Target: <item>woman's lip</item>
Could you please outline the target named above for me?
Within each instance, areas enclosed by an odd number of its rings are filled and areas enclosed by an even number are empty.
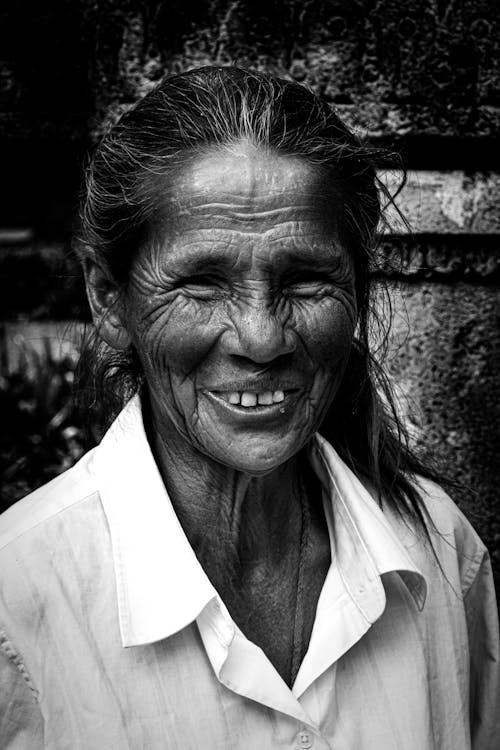
[[[239,418],[243,417],[251,420],[273,417],[280,415],[286,414],[299,393],[299,389],[285,389],[284,394],[284,398],[282,401],[267,405],[258,404],[250,407],[231,403],[222,396],[220,390],[208,390],[204,391],[211,401],[233,415]],[[221,391],[227,394],[228,391]]]
[[[221,386],[215,387],[204,387],[203,390],[213,393],[218,393],[245,392],[254,393],[256,394],[266,392],[284,391],[285,393],[300,390],[300,385],[284,384],[267,384],[253,382],[253,383],[236,382],[225,383]]]
[[[272,396],[274,401],[282,401],[284,396],[299,389],[295,388],[255,389],[256,388],[248,389],[219,389],[205,389],[208,391],[220,395],[227,400],[231,400],[230,397],[235,395],[242,396],[245,394],[259,398],[263,396]],[[233,400],[232,403],[236,403]]]

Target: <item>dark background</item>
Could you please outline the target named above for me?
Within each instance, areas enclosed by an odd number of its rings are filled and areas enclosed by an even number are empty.
[[[3,473],[3,507],[69,465],[89,444],[70,401],[78,323],[88,317],[80,275],[68,251],[85,155],[104,126],[164,74],[200,64],[240,62],[290,77],[324,94],[348,122],[377,142],[401,151],[412,174],[401,202],[415,232],[395,231],[384,239],[385,277],[389,282],[396,315],[389,363],[414,439],[425,454],[441,461],[452,478],[463,485],[454,497],[490,547],[497,576],[500,571],[500,460],[500,238],[500,148],[499,6],[491,0],[407,0],[345,0],[215,0],[211,2],[114,0],[3,0],[0,9],[0,157],[2,194],[0,202],[0,431],[0,467]]]

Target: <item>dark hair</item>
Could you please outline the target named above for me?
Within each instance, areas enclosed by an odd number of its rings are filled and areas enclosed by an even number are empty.
[[[81,212],[81,229],[76,248],[79,258],[93,257],[120,284],[126,283],[131,261],[137,248],[151,239],[158,213],[158,182],[164,186],[189,160],[215,145],[223,145],[245,138],[261,147],[305,159],[334,180],[343,201],[342,228],[344,240],[354,260],[357,303],[359,314],[356,336],[343,381],[320,430],[333,445],[348,465],[377,491],[379,499],[423,523],[425,513],[411,477],[416,474],[436,478],[409,448],[406,432],[397,413],[391,388],[382,368],[370,352],[369,340],[376,318],[372,304],[371,271],[376,257],[378,229],[384,221],[384,204],[394,201],[377,177],[375,167],[395,166],[383,151],[364,144],[344,124],[325,101],[301,85],[266,74],[231,66],[227,67],[205,67],[165,78],[109,130],[95,151],[87,173],[87,189]],[[142,376],[138,358],[132,348],[124,353],[110,351],[96,334],[81,357],[90,378],[84,378],[87,396],[99,407],[105,406],[105,418],[110,421],[128,397],[141,386]],[[386,332],[387,325],[378,321]]]

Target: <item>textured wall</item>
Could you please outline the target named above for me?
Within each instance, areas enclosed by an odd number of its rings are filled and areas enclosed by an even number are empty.
[[[191,0],[40,0],[27,11],[18,0],[6,0],[0,10],[0,47],[3,59],[0,81],[0,156],[9,188],[0,206],[0,315],[3,320],[43,320],[81,317],[85,304],[72,267],[64,261],[84,150],[102,129],[102,124],[145,92],[164,72],[212,62],[249,64],[289,76],[323,93],[350,123],[381,143],[401,149],[412,171],[400,204],[409,216],[416,234],[387,236],[382,247],[383,274],[391,283],[397,316],[392,341],[400,347],[389,363],[399,389],[410,399],[409,416],[414,436],[430,454],[439,456],[465,488],[456,497],[489,544],[500,572],[499,485],[500,363],[499,288],[500,280],[500,151],[499,147],[500,99],[498,6],[494,0],[290,0],[214,0],[202,3]]]
[[[397,354],[390,359],[390,370],[408,405],[408,420],[411,432],[427,455],[443,463],[450,478],[461,483],[464,489],[457,498],[473,523],[490,545],[498,569],[500,542],[500,519],[499,510],[500,462],[497,455],[500,442],[500,316],[498,287],[478,281],[449,283],[445,280],[435,280],[416,283],[402,283],[393,296],[395,312],[393,331],[393,344],[398,345]]]

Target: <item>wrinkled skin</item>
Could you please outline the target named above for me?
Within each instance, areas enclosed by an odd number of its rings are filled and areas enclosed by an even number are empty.
[[[330,563],[330,550],[319,485],[298,457],[319,426],[341,381],[354,335],[356,308],[352,260],[342,243],[337,223],[342,211],[341,197],[316,169],[297,159],[265,153],[244,142],[198,157],[165,195],[163,223],[154,242],[138,251],[119,308],[111,302],[117,297],[96,266],[87,275],[89,298],[106,340],[117,348],[131,341],[138,351],[146,376],[149,407],[145,409],[148,437],[179,520],[202,565],[245,635],[262,648],[285,681],[292,684],[298,665],[291,661],[298,644],[301,658],[307,650],[320,591]],[[284,401],[260,412],[229,407],[220,392],[243,391],[253,388],[259,391],[285,391]],[[305,573],[304,600],[297,599],[299,565]],[[303,503],[309,506],[311,522],[304,532]]]
[[[175,198],[166,204],[168,232],[155,246],[140,253],[132,269],[128,293],[128,326],[145,370],[156,428],[160,432],[172,424],[188,444],[221,464],[256,476],[276,468],[298,452],[316,431],[338,387],[351,344],[356,312],[351,262],[338,237],[334,221],[338,200],[309,166],[297,160],[267,155],[241,145],[238,152],[210,155],[199,161],[175,184]],[[215,391],[245,391],[248,383],[257,383],[261,391],[291,390],[274,419],[237,418],[209,395]]]

